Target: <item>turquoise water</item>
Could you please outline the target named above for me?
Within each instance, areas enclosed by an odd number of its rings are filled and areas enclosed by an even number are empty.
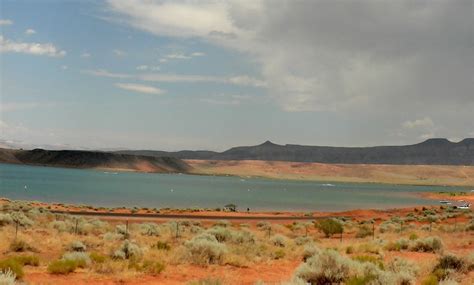
[[[4,164],[0,164],[0,197],[15,199],[81,204],[110,207],[131,206],[160,208],[167,207],[221,207],[229,203],[235,203],[240,209],[263,210],[334,211],[363,208],[386,208],[419,205],[437,204],[437,201],[426,200],[416,196],[413,192],[434,191],[460,191],[464,188],[433,186],[410,186],[356,183],[308,182],[251,178],[203,176],[172,174],[155,174],[122,172],[114,173],[100,171]]]

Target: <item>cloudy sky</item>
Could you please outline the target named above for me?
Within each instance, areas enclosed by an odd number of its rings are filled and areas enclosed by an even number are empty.
[[[355,146],[415,143],[430,137],[446,137],[455,141],[465,137],[474,137],[474,87],[473,0],[364,1],[331,1],[327,0],[305,1],[166,1],[132,0],[82,1],[6,1],[0,1],[0,144],[32,145],[65,148],[111,149],[118,148],[178,150],[183,149],[203,149],[222,150],[234,145],[254,145],[268,139],[280,144],[291,143],[314,145]]]

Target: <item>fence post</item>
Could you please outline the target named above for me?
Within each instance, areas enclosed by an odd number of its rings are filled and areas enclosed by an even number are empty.
[[[129,236],[128,231],[128,219],[126,222],[126,236],[128,237]]]
[[[78,220],[76,217],[75,222],[75,229],[74,232],[76,236],[78,233]]]
[[[375,238],[375,220],[373,223],[372,231],[373,241]]]
[[[17,240],[18,230],[19,225],[18,221],[15,221],[16,226],[15,227],[15,242]]]

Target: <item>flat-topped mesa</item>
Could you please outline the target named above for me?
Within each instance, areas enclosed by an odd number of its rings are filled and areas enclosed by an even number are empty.
[[[464,139],[457,144],[465,145],[470,147],[474,147],[474,138],[466,138]]]
[[[430,138],[432,139],[428,139],[423,142],[422,142],[418,145],[440,146],[444,146],[454,144],[454,143],[450,141],[446,138]]]

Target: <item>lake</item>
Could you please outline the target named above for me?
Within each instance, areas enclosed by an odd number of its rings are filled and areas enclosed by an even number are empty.
[[[0,164],[0,197],[13,199],[80,204],[109,207],[132,206],[158,208],[221,207],[229,203],[236,204],[242,211],[248,207],[252,210],[299,211],[335,211],[364,208],[375,208],[379,209],[420,205],[436,205],[438,202],[416,197],[415,192],[436,191],[466,191],[461,187],[425,186],[391,185],[368,183],[348,183],[275,180],[256,178],[250,178],[172,174],[135,173],[131,172],[107,172],[95,170],[86,170],[5,164]]]

